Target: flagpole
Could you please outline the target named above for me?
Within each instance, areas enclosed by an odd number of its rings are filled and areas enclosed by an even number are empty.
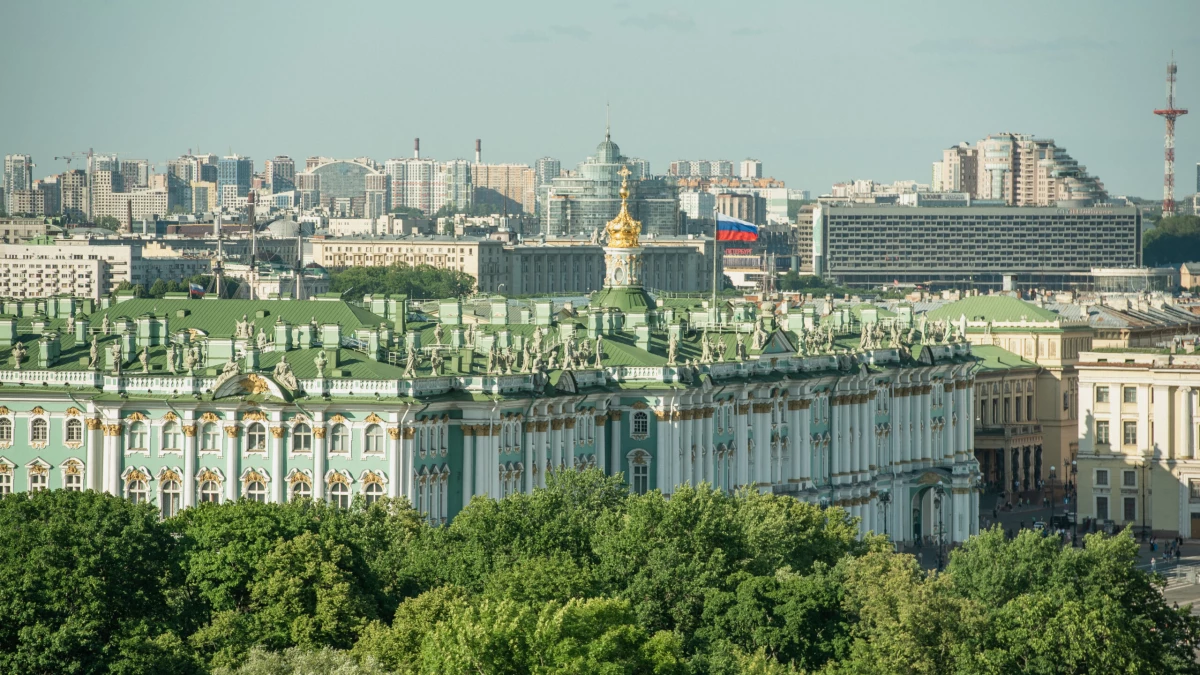
[[[718,213],[714,205],[713,218],[714,222],[713,235],[713,268],[712,291],[712,301],[713,321],[714,327],[718,322],[719,315],[717,304],[717,283],[718,267],[717,263],[718,253]]]

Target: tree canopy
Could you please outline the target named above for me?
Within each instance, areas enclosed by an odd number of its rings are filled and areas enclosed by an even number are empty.
[[[1200,216],[1188,215],[1178,215],[1160,219],[1154,227],[1146,230],[1143,236],[1143,262],[1148,266],[1172,266],[1187,262],[1200,261]]]
[[[470,295],[475,290],[475,279],[464,272],[425,265],[412,266],[400,264],[390,266],[337,268],[329,270],[332,291],[342,293],[353,290],[355,296],[370,294],[402,294],[417,298],[443,298]]]
[[[931,576],[879,536],[858,537],[856,521],[840,508],[823,509],[787,496],[684,487],[667,499],[658,492],[631,496],[621,479],[590,471],[551,474],[548,487],[496,501],[477,497],[447,526],[432,527],[401,498],[342,508],[306,500],[278,505],[245,501],[202,505],[160,522],[151,506],[88,491],[12,494],[0,500],[0,672],[296,674],[551,673],[709,674],[760,673],[1197,673],[1193,652],[1200,644],[1200,620],[1162,600],[1159,579],[1136,569],[1137,547],[1129,534],[1087,536],[1083,548],[1066,547],[1030,531],[1008,541],[1000,529],[986,531],[952,553],[946,572]]]

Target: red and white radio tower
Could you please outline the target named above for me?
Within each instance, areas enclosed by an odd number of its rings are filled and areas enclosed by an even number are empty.
[[[1172,59],[1167,68],[1167,105],[1165,109],[1156,109],[1154,114],[1164,117],[1166,121],[1163,217],[1175,216],[1174,185],[1174,155],[1175,151],[1174,132],[1176,118],[1189,112],[1175,107],[1175,87],[1177,67],[1172,54]]]

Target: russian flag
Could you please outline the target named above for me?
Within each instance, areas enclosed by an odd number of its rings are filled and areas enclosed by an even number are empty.
[[[189,296],[195,296],[204,297],[205,293],[204,287],[198,284],[190,283],[189,286]]]
[[[717,212],[717,241],[756,241],[758,237],[758,228],[755,224]]]

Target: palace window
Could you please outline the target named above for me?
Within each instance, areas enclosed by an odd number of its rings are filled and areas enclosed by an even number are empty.
[[[631,434],[636,437],[644,437],[648,435],[649,417],[645,411],[634,412],[632,419]]]
[[[382,427],[376,424],[368,426],[365,433],[366,444],[365,453],[383,453],[384,449],[384,435]]]
[[[1123,387],[1123,403],[1137,403],[1137,391],[1136,387]]]
[[[201,450],[216,452],[220,448],[219,440],[219,431],[216,423],[210,422],[203,425],[201,431]]]
[[[7,473],[0,473],[0,498],[12,493],[12,474],[10,469]]]
[[[1125,445],[1137,445],[1137,422],[1128,421],[1123,423],[1123,441]]]
[[[69,443],[81,443],[83,436],[83,426],[81,421],[77,419],[68,419],[66,426],[66,441]]]
[[[629,455],[629,459],[631,470],[630,484],[632,491],[636,494],[646,494],[649,490],[649,476],[650,454],[642,450],[637,450]]]
[[[267,434],[266,426],[261,423],[255,422],[250,425],[247,429],[247,443],[246,450],[249,452],[266,452]]]
[[[126,483],[126,497],[136,504],[144,503],[148,500],[147,484],[145,480],[128,480]]]
[[[1122,473],[1122,487],[1131,488],[1137,488],[1136,476],[1136,472],[1132,470],[1124,470]]]
[[[331,453],[349,453],[351,447],[350,434],[346,425],[342,424],[336,424],[332,427],[331,434]]]
[[[1136,497],[1125,497],[1123,500],[1123,520],[1126,522],[1136,521],[1137,505]]]
[[[82,491],[82,474],[77,470],[73,472],[64,473],[64,489],[68,491],[73,491],[78,492]],[[78,468],[76,464],[75,468]]]
[[[13,424],[11,419],[7,418],[0,418],[0,443],[11,443],[13,440]]]
[[[1109,477],[1108,470],[1104,469],[1097,469],[1095,476],[1095,485],[1098,486],[1105,487],[1109,485]]]
[[[160,511],[163,518],[169,518],[178,513],[181,501],[181,494],[179,481],[173,480],[167,480],[161,484],[162,493],[160,507]]]
[[[307,480],[297,480],[292,486],[290,500],[294,502],[303,499],[311,499],[312,493],[311,486]]]
[[[298,424],[293,427],[293,436],[292,451],[299,453],[310,453],[312,450],[312,432],[310,427],[306,424]]]
[[[31,435],[30,440],[34,443],[44,443],[48,442],[48,424],[46,420],[38,418],[33,420],[31,427]]]
[[[1097,386],[1095,389],[1095,403],[1105,403],[1109,402],[1109,387],[1105,386]]]
[[[384,494],[383,486],[377,482],[371,482],[366,484],[363,492],[366,504],[369,505],[376,503]]]
[[[1110,440],[1109,439],[1109,421],[1098,420],[1096,423],[1096,440],[1097,444],[1109,444]]]
[[[247,482],[246,489],[246,497],[252,501],[263,503],[267,502],[267,493],[265,485],[262,481],[255,480]]]
[[[210,480],[202,482],[200,486],[200,502],[204,503],[206,502],[217,503],[220,498],[220,487],[218,483]]]
[[[330,486],[330,501],[336,506],[343,508],[349,508],[350,504],[350,487],[343,482],[333,482]]]
[[[162,431],[162,444],[160,452],[173,451],[180,451],[182,447],[182,436],[180,424],[172,421],[165,424]]]
[[[136,451],[144,451],[148,450],[148,440],[147,425],[143,422],[135,422],[130,425],[129,436],[129,450]]]
[[[1096,516],[1097,520],[1103,521],[1109,519],[1109,504],[1107,496],[1098,496],[1096,499]]]

